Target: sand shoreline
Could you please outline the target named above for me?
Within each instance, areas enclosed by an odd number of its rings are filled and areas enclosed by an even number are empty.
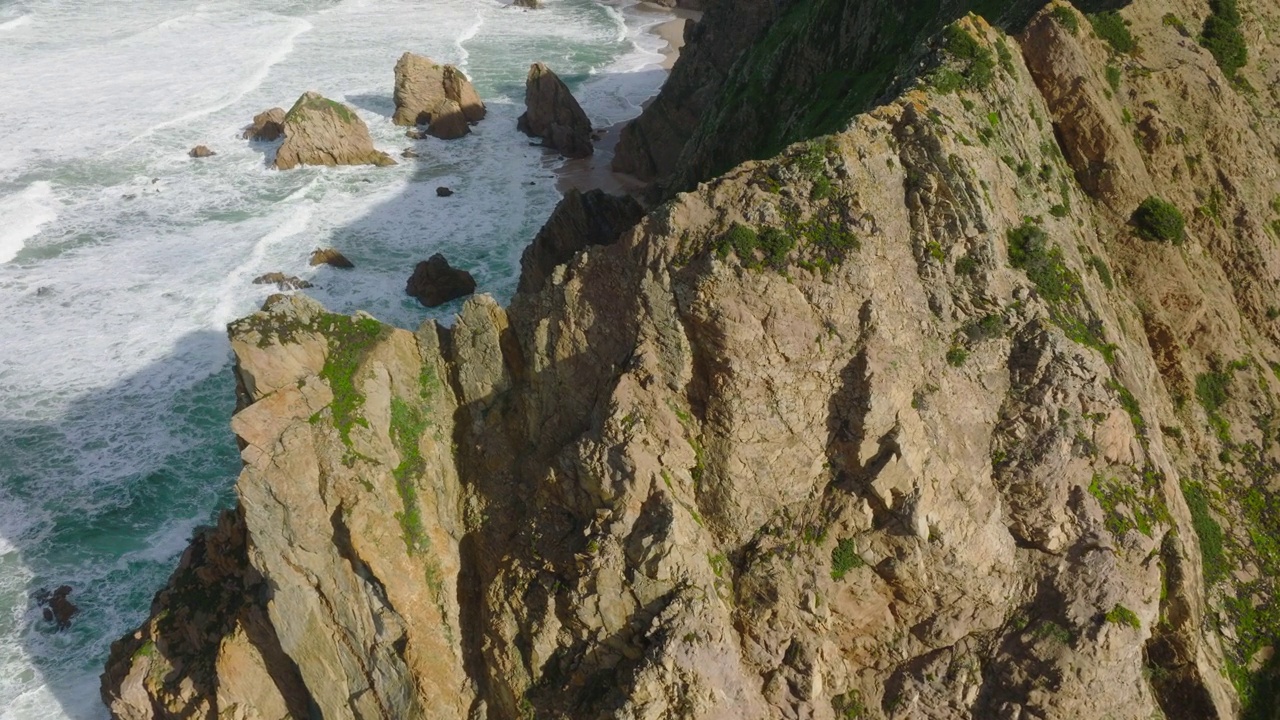
[[[596,188],[612,194],[636,194],[648,184],[631,175],[613,171],[611,165],[622,129],[629,121],[625,121],[603,128],[596,129],[595,153],[589,158],[564,160],[554,167],[557,178],[557,187],[563,193],[573,189],[585,192]],[[668,43],[662,51],[664,58],[660,66],[669,73],[677,59],[684,44],[684,32],[687,23],[700,21],[702,12],[663,7],[642,1],[641,8],[673,17],[652,27],[649,31]],[[644,101],[646,106],[653,98]]]

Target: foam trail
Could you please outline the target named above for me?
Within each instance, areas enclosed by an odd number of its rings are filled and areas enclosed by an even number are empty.
[[[606,4],[602,6],[608,14],[616,27],[615,41],[620,43],[628,38],[629,30],[625,17],[620,11],[611,5]]]
[[[28,25],[32,22],[32,17],[29,15],[23,15],[14,19],[0,23],[0,31],[9,31],[23,26]]]
[[[475,38],[484,23],[484,19],[482,14],[477,12],[475,21],[472,25],[465,29],[455,42],[455,45],[459,52],[459,59],[458,66],[465,68],[470,57],[470,53],[465,49],[465,43]]]
[[[51,207],[55,202],[50,182],[43,181],[34,183],[28,188],[15,196],[0,201],[0,264],[10,262],[25,246],[25,241],[36,235],[44,225],[51,222],[57,218],[57,212]]]
[[[254,245],[249,258],[229,273],[220,293],[219,302],[213,314],[210,325],[215,329],[220,331],[241,314],[241,308],[237,307],[238,289],[242,288],[252,274],[259,269],[268,249],[277,243],[307,230],[314,211],[314,204],[308,203],[292,211],[289,217],[282,224],[265,235]],[[293,197],[297,197],[300,193],[294,193]]]
[[[294,48],[294,40],[300,35],[312,29],[314,25],[306,20],[297,18],[292,21],[293,28],[282,40],[276,51],[265,59],[263,63],[246,82],[239,87],[234,94],[218,104],[193,111],[175,119],[163,122],[148,128],[139,135],[103,155],[111,155],[124,149],[162,129],[187,124],[196,119],[210,115],[233,105],[263,84],[272,67],[287,58]]]

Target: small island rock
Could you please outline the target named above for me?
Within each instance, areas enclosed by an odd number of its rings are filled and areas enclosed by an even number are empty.
[[[188,155],[193,158],[201,158],[210,157],[216,155],[217,153],[205,145],[197,145],[189,151]]]
[[[267,142],[276,140],[284,134],[284,123],[286,114],[283,108],[276,107],[264,111],[254,116],[252,124],[243,131],[241,138],[252,141],[262,141]]]
[[[316,165],[323,166],[368,164],[382,166],[397,164],[390,156],[374,148],[367,126],[348,106],[328,99],[315,92],[308,92],[301,96],[285,117],[284,130],[285,140],[279,149],[273,166],[277,169],[289,169],[302,165]]]
[[[449,197],[455,194],[450,188],[444,186],[436,187],[436,193],[438,197]]]
[[[288,276],[279,272],[271,272],[259,276],[252,281],[255,284],[263,285],[268,284],[274,284],[281,290],[289,290],[310,288],[313,287],[312,283],[295,276]]]
[[[527,111],[518,119],[518,129],[531,136],[542,138],[544,144],[571,158],[590,156],[594,150],[591,139],[592,127],[588,117],[562,80],[543,63],[534,63],[529,70],[526,87],[526,101]]]
[[[436,307],[450,301],[473,293],[477,285],[471,274],[463,270],[451,267],[443,255],[437,253],[426,261],[418,263],[406,286],[406,294],[415,297],[426,307]]]
[[[470,124],[481,121],[486,116],[486,109],[478,94],[466,76],[456,66],[439,64],[430,58],[405,52],[395,66],[394,100],[396,108],[392,121],[399,125],[428,125],[428,134],[443,139],[455,139],[470,133]]]
[[[312,266],[327,265],[337,268],[348,269],[354,267],[354,264],[340,252],[331,248],[317,248],[311,255],[309,264]]]

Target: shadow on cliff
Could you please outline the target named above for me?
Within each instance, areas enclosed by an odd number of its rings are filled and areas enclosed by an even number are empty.
[[[232,484],[240,468],[239,453],[228,423],[236,400],[228,341],[223,334],[208,330],[182,337],[167,355],[134,374],[72,401],[58,419],[48,423],[0,423],[0,553],[1,599],[13,598],[16,605],[0,615],[0,636],[18,641],[21,646],[0,648],[0,664],[17,700],[5,709],[23,717],[66,715],[77,720],[106,717],[98,692],[98,680],[110,643],[145,620],[153,594],[167,580],[196,526],[211,523],[219,509],[230,505]],[[79,609],[63,631],[46,618],[34,595],[69,584],[71,602]]]

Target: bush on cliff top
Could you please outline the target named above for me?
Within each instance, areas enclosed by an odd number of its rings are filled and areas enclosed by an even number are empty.
[[[1214,57],[1226,77],[1235,81],[1239,69],[1246,65],[1248,53],[1245,40],[1240,30],[1241,17],[1235,0],[1211,0],[1210,7],[1211,13],[1205,22],[1199,41]]]

